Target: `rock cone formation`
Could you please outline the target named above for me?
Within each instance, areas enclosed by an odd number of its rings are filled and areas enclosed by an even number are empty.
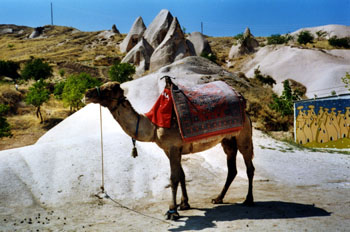
[[[128,34],[121,44],[120,43],[120,48],[121,52],[128,52],[139,42],[143,35],[146,29],[146,27],[144,24],[142,17],[138,17],[134,22]]]
[[[155,71],[161,67],[165,65],[170,64],[175,61],[191,55],[190,50],[187,44],[182,31],[179,23],[176,17],[173,20],[171,25],[164,39],[161,44],[157,47],[151,57],[151,61],[150,68],[151,71]]]
[[[115,24],[113,24],[112,28],[112,32],[117,34],[121,34],[120,33]]]
[[[149,70],[151,56],[154,50],[150,44],[143,38],[141,38],[141,39],[136,46],[129,51],[122,61],[122,63],[131,63],[136,66],[136,74],[137,76],[141,76],[146,70]]]
[[[199,56],[204,52],[208,54],[213,52],[212,51],[211,48],[208,42],[204,36],[199,32],[193,32],[189,35],[188,40],[190,49],[192,54]]]
[[[145,39],[149,42],[150,45],[154,48],[158,47],[159,44],[161,44],[166,35],[173,20],[173,16],[171,14],[168,10],[162,9],[146,30],[144,34]]]
[[[251,33],[249,28],[246,28],[245,33],[244,31],[243,37],[239,44],[238,45],[234,45],[232,46],[229,54],[229,58],[233,59],[232,58],[240,56],[245,54],[249,54],[255,52],[255,50],[259,45],[258,41],[257,41]]]

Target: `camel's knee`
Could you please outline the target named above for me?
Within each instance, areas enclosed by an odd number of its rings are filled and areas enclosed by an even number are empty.
[[[176,184],[177,185],[180,181],[181,180],[180,176],[175,174],[171,174],[170,178],[171,184]]]
[[[247,176],[249,177],[253,177],[254,176],[255,168],[252,162],[251,163],[250,165],[247,165]]]

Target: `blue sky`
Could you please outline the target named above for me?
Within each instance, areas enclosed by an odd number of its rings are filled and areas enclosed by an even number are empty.
[[[34,27],[46,25],[51,23],[50,12],[50,3],[53,3],[55,25],[71,26],[84,31],[93,31],[110,29],[114,23],[122,33],[127,33],[136,18],[141,15],[147,27],[161,9],[168,9],[174,16],[178,17],[181,26],[186,28],[186,32],[201,31],[201,21],[204,26],[204,34],[212,36],[233,36],[244,31],[249,26],[253,34],[257,36],[268,36],[272,34],[281,34],[295,31],[300,28],[330,24],[350,25],[350,0],[167,0],[68,0],[0,0],[0,24],[14,24]]]

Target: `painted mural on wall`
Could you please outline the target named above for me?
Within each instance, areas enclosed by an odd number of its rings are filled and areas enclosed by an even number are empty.
[[[341,96],[301,101],[295,103],[295,141],[300,144],[305,146],[312,147],[337,148],[350,148],[350,95]]]

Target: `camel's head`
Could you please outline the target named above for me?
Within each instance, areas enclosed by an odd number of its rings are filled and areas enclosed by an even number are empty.
[[[118,104],[125,99],[123,90],[121,89],[120,84],[121,83],[115,82],[109,82],[99,87],[93,88],[88,90],[85,95],[85,99],[86,103],[98,103],[105,107],[113,107],[114,104]]]

